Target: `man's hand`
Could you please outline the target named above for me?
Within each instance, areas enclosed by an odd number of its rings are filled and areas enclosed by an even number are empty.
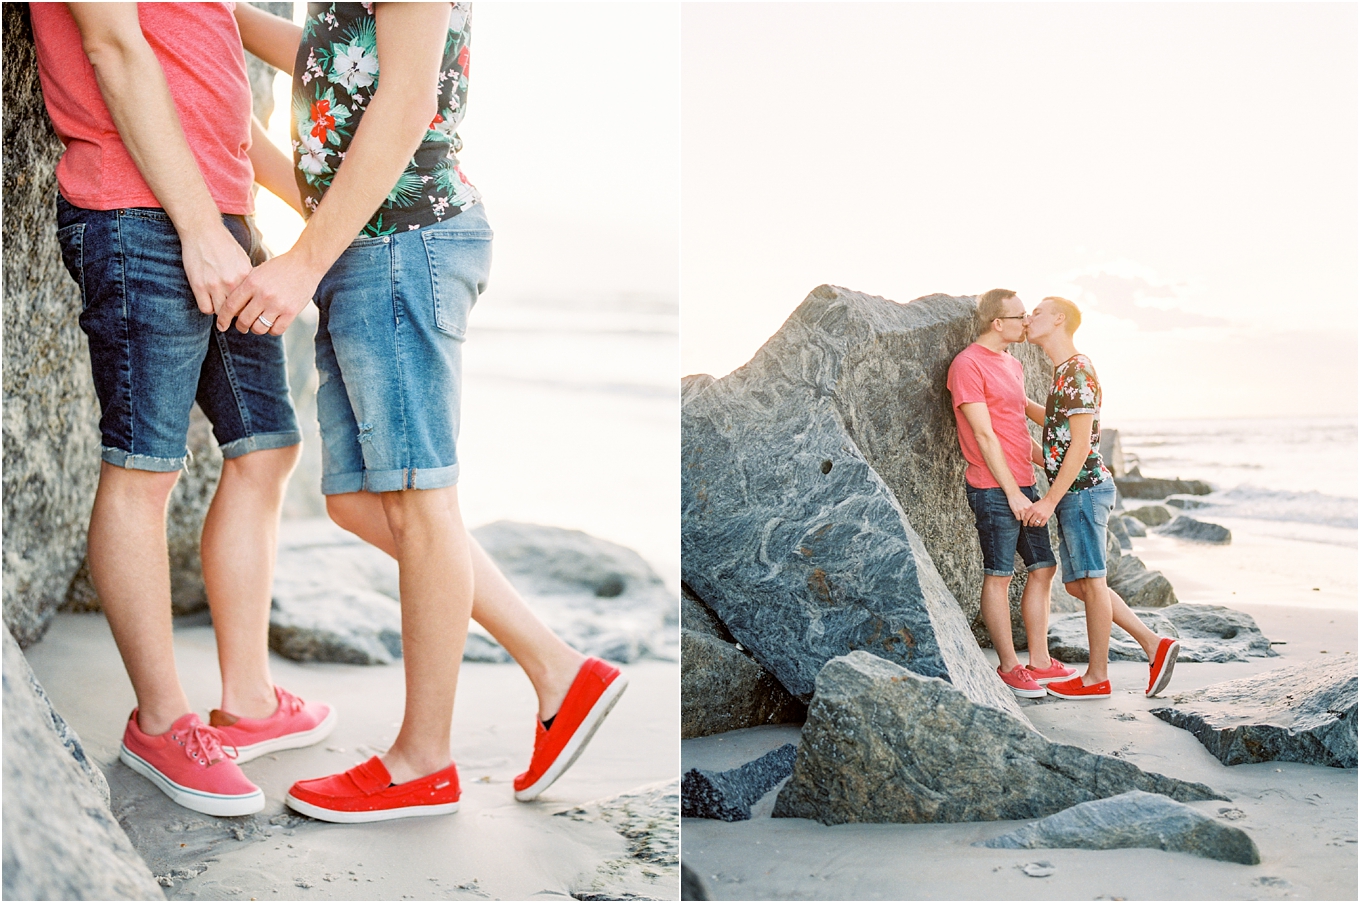
[[[1053,514],[1057,504],[1046,497],[1031,504],[1022,519],[1027,526],[1045,526]]]
[[[291,252],[267,261],[254,269],[229,296],[217,313],[217,329],[224,332],[235,317],[238,332],[282,335],[301,310],[310,302],[323,275]]]
[[[1015,492],[1007,495],[1009,506],[1016,519],[1024,522],[1027,514],[1033,504],[1023,493]]]
[[[232,291],[250,274],[252,269],[249,257],[225,226],[220,221],[214,226],[210,226],[190,236],[181,238],[181,248],[185,273],[199,309],[203,314],[215,314],[225,302]]]

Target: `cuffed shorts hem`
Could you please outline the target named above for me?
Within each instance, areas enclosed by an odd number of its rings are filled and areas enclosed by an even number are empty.
[[[220,447],[224,459],[230,459],[242,456],[254,451],[278,449],[296,445],[302,443],[302,437],[300,431],[284,431],[246,436],[228,443]]]
[[[132,454],[116,447],[101,446],[101,459],[110,464],[121,468],[154,472],[174,472],[183,470],[188,456],[171,458]]]
[[[1012,577],[1014,573],[1014,569],[1010,570],[1010,571],[996,570],[984,568],[983,572],[986,576],[999,577]]]
[[[399,491],[411,489],[424,490],[444,488],[458,484],[460,466],[456,464],[446,467],[421,469],[402,469],[382,471],[363,471],[350,473],[324,475],[322,479],[322,495],[334,495],[364,491],[376,493]]]
[[[1027,573],[1046,568],[1056,568],[1057,564],[1056,560],[1050,560],[1045,562],[1037,562],[1026,567],[1026,571]]]
[[[1090,578],[1103,578],[1107,576],[1107,570],[1104,569],[1079,572],[1072,574],[1063,573],[1063,583],[1070,583],[1078,580]]]

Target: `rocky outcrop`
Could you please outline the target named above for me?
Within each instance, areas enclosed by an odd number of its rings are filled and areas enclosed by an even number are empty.
[[[1277,655],[1250,615],[1220,606],[1181,603],[1157,610],[1134,610],[1148,628],[1162,636],[1176,637],[1180,640],[1179,662],[1215,662],[1246,661],[1253,657],[1269,657]],[[1086,662],[1090,656],[1084,614],[1056,615],[1051,621],[1048,633],[1050,652],[1065,662]],[[1146,662],[1148,657],[1128,633],[1114,624],[1111,631],[1109,660]]]
[[[794,697],[764,668],[750,656],[732,644],[714,636],[682,627],[681,637],[681,738],[699,737],[758,725],[804,721],[807,706]]]
[[[1142,500],[1151,499],[1163,499],[1171,495],[1207,495],[1213,490],[1208,483],[1198,480],[1167,479],[1127,476],[1116,478],[1116,485],[1125,498]]]
[[[682,817],[715,819],[732,822],[750,819],[752,805],[792,773],[796,752],[795,744],[786,744],[740,767],[721,772],[694,768],[684,774],[681,784]]]
[[[1220,545],[1225,545],[1231,543],[1231,531],[1220,525],[1203,521],[1184,515],[1176,516],[1170,523],[1156,529],[1158,534],[1189,541]]]
[[[1185,497],[1172,497],[1166,499],[1164,503],[1168,508],[1176,508],[1182,510],[1191,510],[1201,508],[1210,507],[1209,503],[1195,498]]]
[[[569,643],[585,653],[626,663],[644,655],[675,659],[675,599],[651,568],[633,551],[577,531],[499,521],[472,531],[537,614]],[[271,610],[270,645],[280,654],[298,661],[331,661],[358,664],[387,664],[401,657],[398,569],[395,560],[323,518],[286,521],[281,531]],[[463,659],[507,663],[511,657],[475,623]]]
[[[1276,760],[1345,768],[1357,767],[1357,685],[1356,664],[1353,656],[1336,656],[1245,678],[1216,684],[1188,694],[1176,694],[1172,706],[1152,710],[1152,715],[1191,732],[1225,766]]]
[[[1010,713],[976,703],[940,679],[925,678],[865,652],[856,652],[829,662],[818,677],[817,688],[800,740],[793,774],[777,797],[773,816],[813,818],[827,824],[854,822],[947,822],[1039,818],[1077,804],[1134,790],[1160,793],[1182,801],[1224,798],[1208,787],[1142,771],[1127,761],[1052,742]]]
[[[1112,532],[1107,537],[1107,584],[1133,608],[1157,608],[1175,604],[1178,600],[1168,579],[1159,571],[1149,570],[1137,555],[1124,553]]]
[[[572,897],[578,900],[616,900],[673,899],[679,879],[680,829],[678,778],[642,786],[610,798],[598,800],[553,814],[579,822],[607,824],[628,842],[627,857],[601,863],[593,876],[572,890]]]
[[[52,706],[11,635],[5,631],[3,655],[3,779],[3,896],[7,900],[80,899],[164,899],[161,889],[109,809],[109,789],[101,772],[90,762],[79,739]]]
[[[1131,537],[1124,524],[1124,518],[1115,514],[1108,519],[1108,533],[1115,538],[1122,552],[1130,552],[1132,549]]]
[[[84,556],[86,530],[99,468],[99,409],[92,382],[87,347],[77,321],[81,306],[79,291],[64,267],[56,237],[54,168],[62,149],[51,127],[42,102],[27,3],[3,6],[3,181],[4,215],[0,230],[3,246],[3,469],[3,611],[5,624],[23,647],[40,638],[63,600]]]
[[[1132,538],[1140,538],[1147,536],[1147,526],[1140,520],[1131,516],[1121,516],[1117,518],[1126,535]]]
[[[1126,517],[1135,519],[1150,527],[1158,527],[1170,522],[1174,515],[1166,506],[1158,504],[1152,504],[1129,509]]]
[[[1109,849],[1144,848],[1186,853],[1212,859],[1249,865],[1260,864],[1260,854],[1253,840],[1242,830],[1225,824],[1191,807],[1163,796],[1139,791],[1131,791],[1110,798],[1082,803],[1002,836],[979,844],[985,847],[1003,849],[1067,848],[1105,850]]]
[[[945,677],[976,699],[1018,713],[1017,707],[980,654],[969,624],[976,617],[982,565],[971,514],[964,499],[962,469],[945,378],[950,359],[972,339],[973,301],[936,295],[903,305],[823,285],[812,293],[746,366],[711,384],[691,379],[682,413],[682,566],[685,582],[718,615],[734,637],[794,695],[807,700],[822,664],[853,649],[867,649],[925,675]]]

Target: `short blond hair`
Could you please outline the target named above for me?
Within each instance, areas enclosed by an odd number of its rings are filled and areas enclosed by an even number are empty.
[[[1050,296],[1042,299],[1046,302],[1052,302],[1065,317],[1064,328],[1069,336],[1073,336],[1081,324],[1082,316],[1079,308],[1073,301],[1057,296]]]
[[[996,288],[986,292],[978,297],[976,335],[980,336],[989,331],[992,322],[996,319],[1004,316],[1004,303],[1010,298],[1016,296],[1016,292],[1008,289]]]

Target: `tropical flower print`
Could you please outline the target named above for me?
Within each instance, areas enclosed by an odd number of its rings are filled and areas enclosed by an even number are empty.
[[[297,58],[292,96],[292,139],[297,179],[307,211],[315,211],[347,154],[349,144],[380,80],[373,3],[310,3]],[[470,63],[471,16],[469,3],[450,4],[449,24],[437,86],[437,111],[413,157],[362,233],[374,236],[415,229],[448,219],[480,200],[480,194],[458,168],[457,154],[463,145],[456,131],[462,120],[466,104]]]
[[[1101,389],[1094,367],[1086,356],[1077,354],[1056,368],[1046,406],[1043,439],[1044,466],[1049,480],[1055,479],[1072,441],[1070,418],[1078,414],[1093,414],[1091,433],[1091,451],[1068,491],[1073,492],[1089,488],[1111,478],[1099,454]]]

